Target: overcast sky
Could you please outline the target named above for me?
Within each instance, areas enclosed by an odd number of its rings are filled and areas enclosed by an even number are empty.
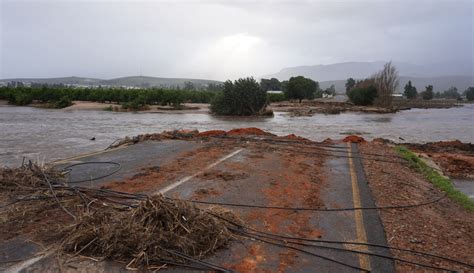
[[[285,67],[304,65],[326,64],[349,61],[391,60],[421,64],[444,62],[472,63],[474,59],[473,30],[473,0],[423,1],[416,0],[314,1],[291,0],[285,1],[178,1],[110,1],[106,0],[84,1],[44,1],[0,0],[1,27],[0,36],[0,78],[27,77],[52,77],[75,76],[105,78],[138,75],[174,77],[203,78],[221,80],[246,76],[259,76],[276,72]]]

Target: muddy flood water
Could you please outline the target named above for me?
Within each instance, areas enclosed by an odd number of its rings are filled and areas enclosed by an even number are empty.
[[[460,108],[442,109],[413,109],[391,114],[344,113],[335,115],[317,114],[311,117],[291,117],[286,113],[277,113],[272,118],[229,118],[215,117],[208,114],[190,114],[168,113],[164,114],[150,113],[119,113],[103,111],[73,111],[41,109],[29,107],[19,107],[0,105],[0,165],[15,166],[21,163],[23,157],[46,162],[106,148],[118,138],[175,129],[192,129],[205,130],[220,129],[224,130],[241,127],[257,127],[279,135],[294,134],[319,141],[329,138],[340,139],[349,134],[357,134],[369,139],[380,137],[399,142],[425,142],[458,139],[464,142],[474,142],[474,105],[470,104]],[[95,136],[95,141],[89,140]]]

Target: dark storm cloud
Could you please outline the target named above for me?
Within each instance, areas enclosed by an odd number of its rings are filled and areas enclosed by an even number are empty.
[[[83,76],[107,78],[139,74],[157,76],[223,79],[249,75],[257,76],[278,71],[283,67],[349,61],[394,60],[421,64],[447,62],[462,64],[473,64],[473,1],[261,1],[257,3],[253,1],[96,1],[19,1],[1,0],[1,65],[0,78],[23,77]]]

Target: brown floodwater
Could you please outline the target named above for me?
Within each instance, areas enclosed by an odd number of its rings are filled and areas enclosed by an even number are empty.
[[[357,134],[369,139],[380,137],[400,142],[425,142],[458,139],[464,142],[474,142],[474,105],[470,104],[460,108],[442,109],[414,109],[391,114],[345,113],[334,115],[317,114],[311,117],[291,117],[286,113],[277,112],[274,117],[256,118],[215,117],[207,114],[139,113],[122,113],[102,111],[74,111],[43,109],[0,105],[0,165],[13,166],[20,164],[23,158],[46,162],[106,148],[116,139],[141,134],[177,129],[193,129],[204,130],[221,129],[225,130],[242,127],[257,127],[279,135],[294,134],[318,141],[328,138],[339,139],[348,134]],[[94,136],[96,141],[90,141]]]

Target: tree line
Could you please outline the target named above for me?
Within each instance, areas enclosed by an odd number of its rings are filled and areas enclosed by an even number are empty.
[[[178,105],[185,102],[200,103],[209,103],[215,95],[217,91],[185,90],[155,88],[147,89],[102,88],[80,88],[52,86],[32,87],[23,87],[0,87],[0,99],[8,100],[10,104],[19,105],[27,105],[33,102],[44,103],[51,103],[58,106],[63,106],[69,102],[74,100],[81,101],[89,101],[107,103],[128,104],[132,106],[152,104],[159,105]],[[62,104],[57,103],[62,101]]]

